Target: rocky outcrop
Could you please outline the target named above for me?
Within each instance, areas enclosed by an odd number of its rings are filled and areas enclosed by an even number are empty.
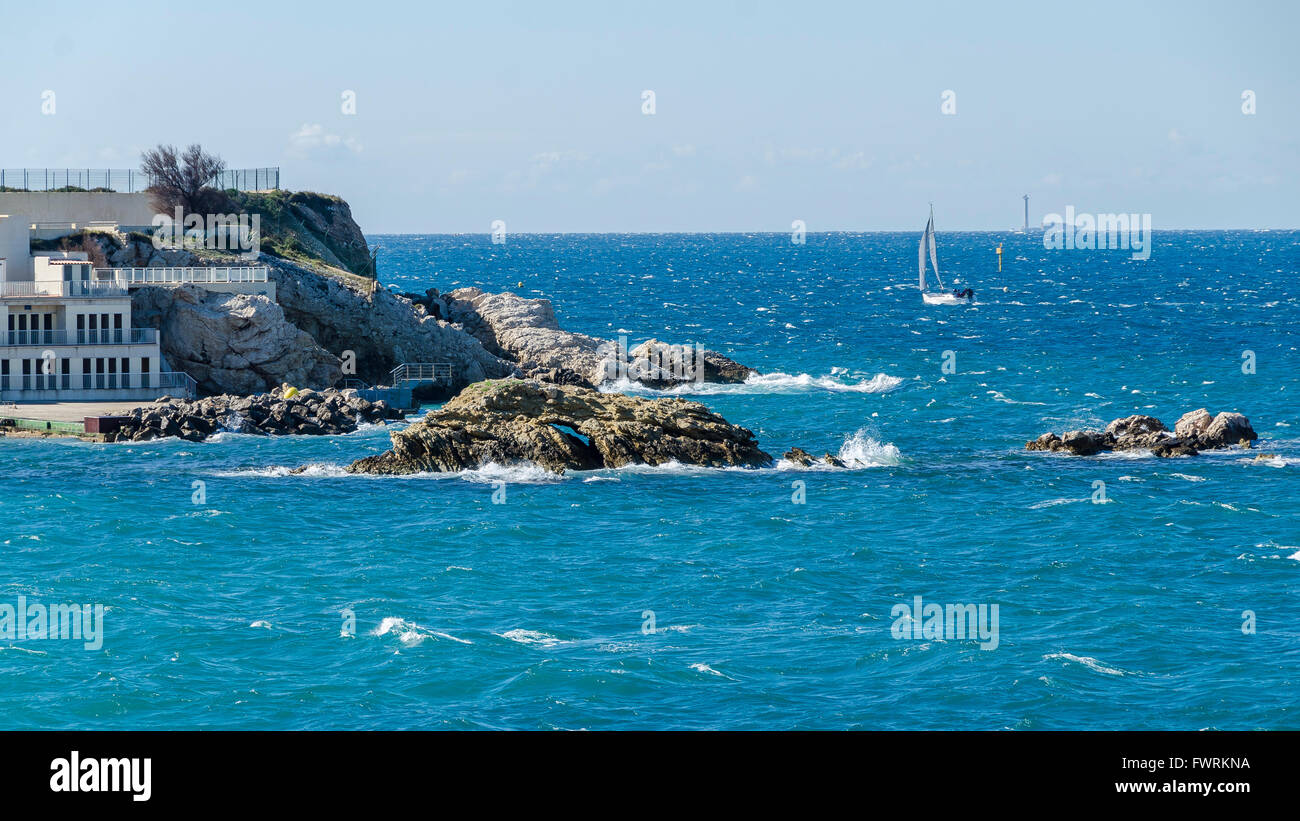
[[[266,258],[271,267],[271,278],[276,282],[277,299],[287,319],[339,357],[347,351],[355,352],[356,376],[371,384],[386,383],[391,369],[404,362],[445,362],[451,364],[454,384],[461,386],[486,379],[510,376],[517,370],[514,363],[495,356],[474,337],[430,315],[425,307],[381,287],[371,292],[371,281],[355,277],[347,279],[320,274],[300,264]]]
[[[482,343],[485,348],[500,357],[507,358],[518,364],[524,375],[533,376],[553,371],[572,374],[571,382],[591,386],[600,383],[598,375],[607,353],[605,340],[561,329],[549,299],[524,299],[512,293],[489,294],[472,287],[459,289],[443,295],[441,302],[445,307],[445,315]]]
[[[167,437],[175,437],[192,441],[201,441],[220,431],[258,435],[333,435],[353,432],[362,423],[374,423],[401,417],[383,401],[372,403],[357,396],[355,391],[294,391],[281,387],[267,393],[251,396],[219,395],[193,401],[164,397],[155,404],[135,409],[122,421],[118,430],[104,436],[107,442],[146,441]]]
[[[700,351],[690,346],[675,346],[652,339],[628,351],[620,350],[618,342],[562,330],[549,299],[526,299],[512,293],[489,294],[473,287],[458,289],[437,298],[443,316],[462,327],[496,355],[516,362],[524,375],[564,384],[593,386],[623,378],[660,388],[691,382],[742,382],[756,372],[714,351]]]
[[[783,459],[799,466],[810,467],[818,463],[833,467],[846,467],[845,463],[837,457],[829,453],[824,454],[821,460],[817,460],[809,453],[801,448],[793,447],[783,455]]]
[[[1172,433],[1159,419],[1144,415],[1135,415],[1114,420],[1103,431],[1089,430],[1068,431],[1062,434],[1046,433],[1026,444],[1026,449],[1036,451],[1062,452],[1086,456],[1108,451],[1150,450],[1157,457],[1195,456],[1199,451],[1239,445],[1247,448],[1258,437],[1246,417],[1238,413],[1223,412],[1213,417],[1204,408],[1182,415]]]
[[[731,424],[701,404],[680,399],[648,399],[529,380],[503,380],[471,386],[419,422],[391,435],[392,450],[354,462],[347,469],[351,473],[396,474],[459,471],[489,464],[531,463],[557,473],[640,464],[657,465],[672,462],[713,467],[734,466],[757,467],[772,464],[771,456],[759,449],[751,431]]]
[[[287,321],[281,307],[266,296],[210,292],[197,285],[167,287],[143,287],[132,291],[132,322],[138,327],[154,327],[161,331],[162,352],[172,369],[189,373],[206,393],[250,394],[265,391],[286,382],[299,387],[322,388],[331,386],[342,376],[339,358],[321,348],[309,334]]]
[[[684,345],[673,345],[652,339],[633,348],[628,354],[626,377],[651,387],[665,388],[686,382],[741,383],[757,372],[718,353]],[[605,368],[611,367],[607,360]]]

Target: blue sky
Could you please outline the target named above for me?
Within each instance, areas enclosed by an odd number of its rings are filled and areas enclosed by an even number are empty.
[[[5,48],[0,54],[0,166],[135,167],[144,147],[198,141],[234,166],[280,165],[286,188],[339,193],[367,232],[487,232],[496,218],[519,231],[788,231],[796,218],[817,230],[918,230],[933,200],[940,229],[1007,229],[1022,222],[1021,193],[1031,193],[1031,219],[1063,210],[1151,213],[1155,228],[1298,227],[1300,216],[1300,12],[1294,3],[741,3],[692,3],[306,3],[134,4],[54,3],[4,8]],[[642,114],[642,91],[655,91],[655,114]],[[1255,92],[1256,114],[1242,114],[1242,92]],[[356,92],[356,115],[341,111],[344,91]],[[955,92],[956,114],[940,111],[945,90]],[[55,91],[55,114],[42,114],[44,91]]]

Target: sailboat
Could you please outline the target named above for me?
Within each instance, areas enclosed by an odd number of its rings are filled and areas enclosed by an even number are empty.
[[[937,265],[935,243],[933,205],[918,249],[920,282],[919,286],[925,304],[949,305],[968,304],[973,301],[973,290],[968,288],[957,292],[949,292],[942,282]],[[934,276],[941,290],[935,292],[927,291],[927,248],[929,259],[929,265],[933,268]]]

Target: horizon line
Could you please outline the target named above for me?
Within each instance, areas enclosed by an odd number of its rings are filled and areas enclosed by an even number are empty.
[[[506,236],[605,235],[640,235],[653,236],[676,235],[790,235],[792,230],[605,230],[601,231],[581,230],[555,230],[507,231]],[[1290,227],[1231,227],[1177,227],[1151,228],[1151,233],[1164,232],[1204,232],[1227,231],[1269,232],[1300,232],[1300,226]],[[490,230],[460,231],[400,231],[388,230],[374,231],[362,230],[363,235],[384,236],[404,236],[411,235],[434,236],[491,236],[494,232]],[[924,229],[906,228],[902,229],[832,229],[805,232],[804,236],[840,234],[876,234],[923,233]],[[1021,229],[977,229],[957,228],[936,232],[936,235],[959,233],[972,234],[1040,235],[1046,232],[1041,228],[1031,229],[1028,233]]]

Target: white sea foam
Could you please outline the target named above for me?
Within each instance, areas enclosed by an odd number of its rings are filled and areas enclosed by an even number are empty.
[[[478,468],[446,473],[433,472],[397,475],[353,474],[347,472],[344,466],[326,463],[311,463],[301,469],[284,466],[270,466],[263,468],[250,468],[217,472],[212,475],[221,478],[286,478],[344,478],[348,477],[368,479],[460,479],[471,482],[488,484],[500,481],[518,484],[535,484],[565,481],[565,476],[554,473],[532,463],[523,463],[512,465],[489,463]]]
[[[604,392],[643,393],[672,395],[769,394],[799,393],[820,390],[831,392],[863,393],[872,394],[889,392],[899,387],[905,381],[900,377],[878,373],[868,379],[847,380],[834,377],[835,368],[830,376],[813,376],[807,373],[791,374],[780,372],[752,375],[742,383],[731,384],[717,383],[687,383],[661,390],[654,389],[624,378],[603,383],[599,389]]]
[[[865,430],[859,430],[846,438],[835,456],[848,468],[853,469],[898,466],[902,460],[901,454],[897,447],[891,443],[882,443],[867,434]],[[840,469],[816,460],[812,465],[802,466],[783,458],[778,460],[775,466],[778,470],[835,470]]]
[[[522,629],[514,629],[498,635],[508,640],[527,645],[534,645],[546,648],[552,647],[560,643],[559,639],[552,635],[538,631]]]
[[[1131,675],[1126,671],[1104,665],[1094,658],[1066,653],[1054,653],[1043,656],[1044,660],[1059,659],[1080,664],[1090,669],[1103,674],[1118,676]]]
[[[1030,405],[1036,405],[1040,406],[1047,405],[1043,402],[1021,401],[1012,399],[1006,396],[1001,391],[992,390],[985,392],[992,396],[995,401],[1011,404]]]
[[[1091,502],[1090,498],[1055,498],[1038,502],[1030,505],[1028,509],[1041,509],[1068,504],[1087,502]]]
[[[566,477],[529,462],[510,465],[503,465],[492,462],[475,469],[461,471],[453,475],[465,480],[476,483],[487,483],[506,482],[514,484],[543,484],[566,481]]]
[[[384,617],[376,628],[370,634],[380,637],[392,634],[396,636],[401,643],[409,647],[418,646],[429,638],[449,640],[463,644],[473,644],[468,640],[462,639],[443,632],[436,631],[399,617]]]

